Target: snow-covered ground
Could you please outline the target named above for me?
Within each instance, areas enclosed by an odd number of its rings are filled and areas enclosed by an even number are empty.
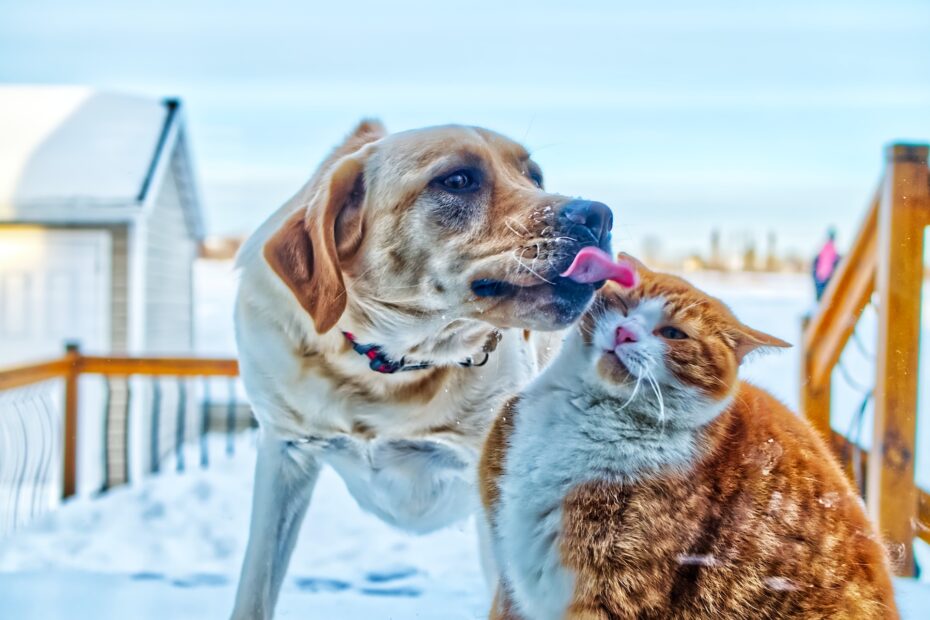
[[[211,469],[166,474],[117,489],[100,498],[81,497],[0,541],[0,618],[123,618],[130,609],[134,618],[219,618],[228,614],[246,540],[254,453],[251,434],[240,437],[235,457],[226,458],[220,445],[211,448]],[[395,618],[447,619],[484,617],[488,601],[478,563],[474,525],[471,520],[430,536],[418,537],[398,532],[358,509],[333,471],[326,470],[321,476],[282,594],[279,617],[336,618],[345,620]],[[801,276],[697,274],[689,278],[729,303],[744,322],[795,343],[800,339],[800,316],[812,306],[808,280]],[[232,275],[228,265],[214,264],[200,270],[198,288],[206,301],[200,307],[198,348],[204,353],[231,354]],[[743,374],[796,407],[799,369],[797,350],[753,358]],[[875,319],[870,313],[859,327],[865,351],[851,345],[844,356],[844,366],[862,389],[871,387],[871,346]],[[858,388],[838,375],[834,379],[835,427],[846,432],[863,396]],[[903,581],[897,583],[905,618],[927,618],[930,594],[926,585]],[[930,425],[919,428],[918,479],[925,488],[930,487],[927,453],[930,448]],[[928,393],[922,392],[923,420],[927,420]],[[930,327],[930,305],[924,304],[924,325]],[[922,359],[930,359],[929,343],[924,339]]]
[[[168,473],[133,486],[116,489],[100,499],[81,498],[46,516],[0,543],[0,618],[54,618],[66,608],[70,618],[109,618],[111,613],[133,609],[133,618],[219,618],[229,614],[247,535],[254,451],[251,434],[242,436],[233,458],[224,457],[221,441],[215,438],[211,468],[182,474]],[[488,602],[478,562],[473,521],[425,537],[398,532],[358,509],[339,478],[328,469],[321,476],[282,594],[280,616],[351,620],[391,618],[458,619],[482,617]]]
[[[84,620],[130,617],[140,620],[222,618],[230,613],[236,578],[245,547],[254,454],[250,434],[242,437],[235,457],[214,459],[211,469],[180,474],[170,473],[110,493],[103,499],[77,499],[0,544],[0,617],[5,618],[64,618]],[[353,620],[474,620],[485,617],[489,600],[479,568],[473,520],[428,536],[413,536],[398,532],[359,510],[334,472],[325,469],[306,520],[280,600],[278,617]],[[898,585],[905,618],[917,620],[930,608],[930,589],[925,585],[901,581]]]

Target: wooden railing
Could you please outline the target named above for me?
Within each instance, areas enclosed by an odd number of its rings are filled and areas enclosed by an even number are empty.
[[[835,448],[848,472],[862,487],[868,511],[888,544],[903,550],[896,567],[903,575],[914,575],[913,540],[915,536],[930,542],[930,494],[916,486],[914,475],[922,283],[924,276],[924,230],[930,223],[930,175],[927,145],[895,144],[888,147],[885,174],[852,246],[829,284],[816,314],[806,323],[802,341],[803,353],[800,401],[802,412]],[[863,310],[875,294],[878,320],[871,455],[863,454],[862,450],[831,430],[831,376]]]
[[[79,395],[80,377],[98,374],[106,379],[106,408],[110,406],[110,378],[127,379],[131,377],[146,376],[157,382],[161,378],[175,378],[179,381],[195,378],[226,377],[234,380],[238,375],[238,363],[233,359],[103,356],[83,355],[76,345],[69,345],[64,355],[58,359],[0,370],[0,393],[59,380],[63,383],[60,445],[61,477],[61,497],[67,498],[75,494],[77,486],[79,407]],[[223,406],[228,406],[231,426],[235,396],[231,388],[229,400]],[[160,454],[156,447],[152,455],[153,471],[157,471]],[[152,432],[153,445],[157,446],[159,432],[156,427]],[[179,402],[186,393],[184,387],[179,383]],[[179,430],[179,439],[183,440],[181,422],[177,422]],[[110,449],[104,440],[104,451]],[[126,405],[127,416],[129,407],[127,398]],[[154,390],[159,390],[156,382]],[[204,407],[204,416],[208,413]]]

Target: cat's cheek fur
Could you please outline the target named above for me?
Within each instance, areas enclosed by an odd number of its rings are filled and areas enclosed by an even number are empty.
[[[659,297],[652,299],[646,299],[629,308],[627,315],[608,305],[587,323],[587,327],[591,332],[590,345],[598,351],[614,355],[622,368],[617,368],[611,359],[598,362],[598,370],[608,389],[619,387],[621,392],[626,388],[633,388],[637,381],[645,382],[650,378],[661,385],[674,385],[680,383],[678,377],[669,371],[668,359],[669,345],[654,333],[663,322],[663,309],[666,303],[665,298]],[[617,346],[616,331],[622,325],[637,335],[638,341]]]

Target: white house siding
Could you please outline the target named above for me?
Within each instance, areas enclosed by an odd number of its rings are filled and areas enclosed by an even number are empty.
[[[181,187],[177,172],[181,155],[176,147],[158,185],[152,188],[154,200],[144,222],[144,332],[143,353],[151,355],[189,355],[193,349],[193,263],[197,253],[197,246],[182,205],[187,188]],[[179,423],[179,407],[182,403],[179,381],[169,376],[160,380],[142,379],[132,381],[134,406],[131,415],[133,422],[130,426],[130,462],[127,469],[114,453],[110,473],[111,483],[117,484],[123,481],[119,475],[127,470],[130,478],[142,475],[152,467],[152,434],[157,435],[157,451],[161,460],[173,447]],[[184,382],[189,394],[184,407],[184,434],[188,437],[195,436],[198,419],[193,404],[196,385]],[[159,394],[156,401],[156,381]]]
[[[196,242],[192,239],[181,203],[181,191],[175,169],[176,152],[171,165],[166,171],[156,195],[152,210],[148,215],[146,224],[145,271],[145,353],[181,354],[190,352],[193,344],[193,313],[192,264],[196,256]]]
[[[111,228],[111,275],[112,279],[111,294],[111,351],[117,354],[126,353],[128,349],[129,303],[128,283],[129,279],[128,268],[129,244],[127,227],[123,225]]]

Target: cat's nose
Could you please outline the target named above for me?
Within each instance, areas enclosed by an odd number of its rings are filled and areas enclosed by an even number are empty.
[[[615,344],[620,345],[638,342],[639,338],[633,331],[624,326],[621,326],[616,329]]]

